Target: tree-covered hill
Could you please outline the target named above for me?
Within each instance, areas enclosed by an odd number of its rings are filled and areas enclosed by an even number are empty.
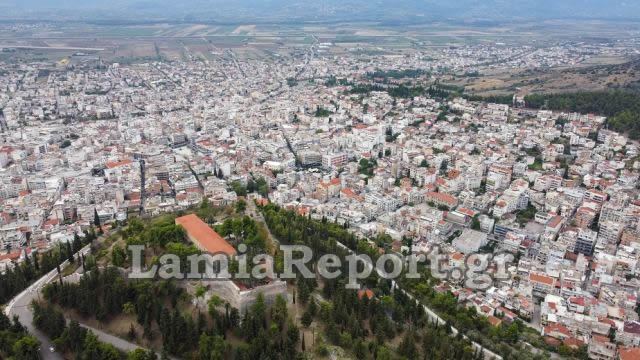
[[[623,133],[627,133],[629,137],[636,140],[640,138],[640,94],[634,92],[622,91],[603,91],[601,92],[581,92],[561,94],[534,94],[525,97],[526,106],[537,109],[547,109],[561,111],[584,113],[592,113],[606,116],[609,118],[607,123],[610,129]]]

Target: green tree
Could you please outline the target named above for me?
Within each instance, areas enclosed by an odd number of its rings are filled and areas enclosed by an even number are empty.
[[[307,328],[310,326],[313,321],[313,315],[309,312],[308,307],[303,314],[301,318],[301,322],[304,327]]]
[[[39,349],[40,345],[39,341],[35,337],[31,336],[24,336],[14,343],[12,351],[14,355],[13,359],[18,360],[36,360],[40,359]]]
[[[127,360],[155,360],[157,359],[157,355],[151,350],[135,349],[137,350],[132,351],[127,354]]]
[[[126,262],[127,254],[125,250],[122,247],[118,246],[114,246],[112,249],[111,258],[112,264],[115,266],[120,267],[124,266],[125,262]]]
[[[245,210],[247,205],[245,201],[241,199],[239,199],[236,204],[236,206],[235,208],[237,213],[243,213]]]
[[[225,356],[229,349],[229,346],[224,340],[221,336],[209,336],[203,333],[200,337],[199,341],[198,358],[202,360],[221,360],[225,359]]]
[[[101,221],[97,211],[97,208],[94,208],[94,225],[98,228],[100,229],[101,227]]]
[[[285,322],[288,318],[288,313],[286,300],[280,295],[277,295],[274,304],[271,309],[271,318],[274,323],[276,323],[281,330],[284,328]]]

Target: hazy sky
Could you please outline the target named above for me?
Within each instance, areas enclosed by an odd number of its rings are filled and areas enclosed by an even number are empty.
[[[25,17],[43,19],[75,18],[94,19],[132,19],[145,20],[161,18],[171,20],[198,20],[249,21],[253,20],[274,21],[341,21],[345,20],[362,21],[378,20],[385,21],[415,21],[421,19],[435,20],[442,19],[469,20],[499,20],[565,18],[640,18],[640,0],[634,0],[392,0],[315,0],[311,1],[295,0],[99,0],[0,0],[0,18],[20,18]]]

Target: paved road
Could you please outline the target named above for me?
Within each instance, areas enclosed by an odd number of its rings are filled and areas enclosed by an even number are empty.
[[[445,325],[447,321],[445,321],[431,309],[422,303],[411,294],[399,287],[399,286],[393,279],[392,281],[393,287],[397,290],[401,291],[405,295],[412,300],[417,304],[422,306],[429,319],[433,320],[435,319],[437,325]],[[466,335],[462,334],[463,338],[470,341],[474,349],[474,351],[481,350],[485,359],[497,359],[501,360],[503,358],[501,356],[484,347],[478,343],[469,339]],[[451,336],[457,336],[459,332],[454,326],[450,326],[451,330]]]
[[[37,338],[41,342],[40,352],[41,358],[45,360],[63,360],[63,357],[58,353],[51,353],[49,350],[52,344],[48,337],[43,333],[36,329],[33,324],[33,314],[30,308],[30,305],[32,301],[36,296],[37,291],[31,290],[22,296],[16,301],[9,314],[9,317],[18,316],[20,323],[27,328],[27,330]]]
[[[53,353],[49,350],[52,345],[50,339],[33,325],[33,314],[30,305],[35,299],[39,299],[41,295],[40,292],[45,285],[57,278],[57,268],[50,272],[32,284],[32,285],[9,302],[5,309],[5,314],[11,318],[17,315],[19,320],[41,343],[40,353],[43,360],[64,360],[62,356],[56,352]],[[114,345],[117,348],[126,352],[141,348],[137,345],[94,328],[89,327],[82,324],[81,326],[91,331],[97,336],[100,341]],[[81,252],[85,256],[90,250],[90,245],[88,245],[75,254],[76,259]],[[65,268],[69,263],[65,260],[60,267],[61,269]]]
[[[395,292],[396,290],[401,292],[422,307],[429,319],[430,320],[435,320],[438,325],[442,325],[446,324],[446,321],[440,317],[437,313],[422,303],[411,294],[403,289],[392,279],[392,288]],[[485,359],[503,360],[503,358],[499,355],[471,340],[466,335],[462,334],[463,337],[471,342],[474,350],[481,350]],[[357,255],[358,259],[364,264],[368,271],[374,271],[374,266],[367,258]],[[354,252],[343,244],[337,241],[338,246],[346,250],[350,253]],[[451,326],[451,335],[456,336],[459,331],[455,327]]]
[[[40,352],[42,359],[49,360],[63,360],[62,356],[57,353],[51,353],[49,349],[53,345],[46,335],[35,328],[33,324],[33,314],[30,305],[34,299],[39,299],[41,289],[47,284],[57,277],[57,269],[54,269],[36,281],[24,291],[12,299],[7,305],[4,310],[6,315],[12,318],[17,315],[20,323],[24,325],[30,333],[37,337],[41,344]],[[76,258],[81,253],[85,256],[90,250],[90,245],[88,245],[75,254]],[[69,263],[66,259],[60,266],[61,269],[65,268]]]
[[[541,305],[536,303],[534,305],[534,310],[531,322],[529,323],[524,322],[526,324],[538,331],[541,331]]]
[[[104,51],[104,48],[94,48],[72,47],[46,46],[40,46],[20,45],[4,44],[0,44],[0,48],[21,49],[45,50],[58,50],[81,51]]]
[[[412,295],[403,289],[394,281],[392,281],[394,289],[402,292],[417,303],[417,304],[422,305],[423,309],[430,320],[435,320],[438,325],[447,323],[440,317],[434,311],[423,304]],[[470,340],[475,350],[481,350],[485,358],[488,359],[502,360],[501,356],[475,342]],[[252,201],[248,201],[247,211],[252,218],[256,218],[263,223],[268,230],[269,228],[265,222],[262,214],[256,207]],[[364,264],[368,271],[373,271],[375,266],[367,259],[358,254],[358,259]],[[350,253],[354,252],[345,245],[337,241],[338,246],[346,250]],[[452,336],[456,336],[458,334],[458,330],[451,325],[452,332]],[[277,243],[278,243],[277,239],[269,232],[270,237]],[[468,339],[466,335],[463,334],[464,339]]]

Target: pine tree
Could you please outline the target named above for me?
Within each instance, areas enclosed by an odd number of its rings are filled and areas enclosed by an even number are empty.
[[[313,317],[310,312],[308,308],[306,308],[308,309],[304,312],[302,317],[301,320],[302,325],[307,328],[309,327],[313,320]]]
[[[94,207],[94,224],[97,228],[101,228],[101,223],[97,210],[98,209]]]
[[[66,242],[66,250],[68,258],[69,263],[73,264],[75,262],[74,255],[73,257],[74,253],[71,244],[68,242]]]
[[[308,302],[310,295],[310,289],[309,289],[307,284],[305,280],[300,279],[298,286],[299,289],[298,298],[302,304],[306,304]]]
[[[446,334],[451,334],[452,332],[451,324],[450,324],[448,320],[445,324],[445,330]]]
[[[312,317],[315,317],[317,313],[317,305],[315,301],[312,298],[308,305],[308,308],[307,308],[310,313]]]
[[[409,359],[417,358],[417,350],[415,345],[414,334],[406,334],[398,348],[398,353],[403,356]]]
[[[40,268],[39,259],[37,255],[35,253],[33,256],[33,266],[37,274],[38,273],[40,272]]]
[[[87,236],[88,238],[88,242],[92,243],[96,238],[96,234],[95,229],[94,227],[91,227]]]
[[[77,232],[74,232],[73,249],[73,251],[74,253],[79,251],[82,247],[82,242]]]

